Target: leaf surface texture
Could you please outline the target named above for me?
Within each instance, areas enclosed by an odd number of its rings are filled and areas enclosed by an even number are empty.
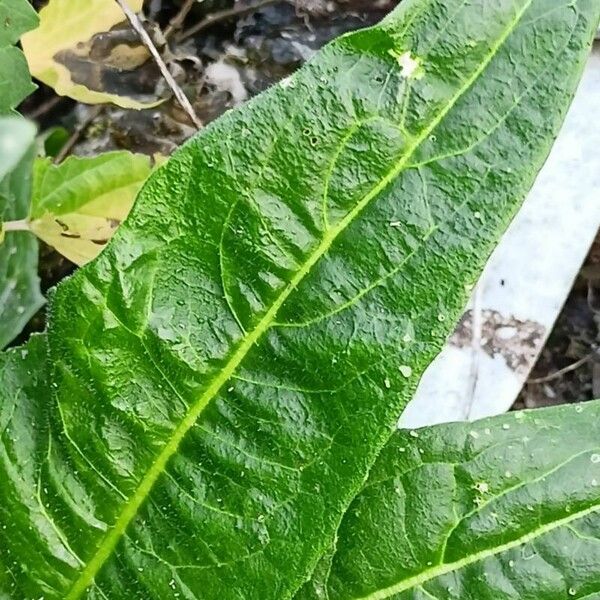
[[[364,488],[347,513],[338,533],[335,553],[322,561],[311,582],[296,596],[297,600],[313,598],[343,599],[446,600],[563,600],[596,598],[600,587],[600,464],[599,424],[600,401],[588,404],[519,412],[477,422],[445,425],[396,433],[379,457]]]
[[[494,243],[514,215],[547,154],[574,91],[600,14],[598,2],[452,0],[442,2],[407,0],[377,27],[339,38],[290,79],[208,127],[160,168],[143,188],[131,214],[102,255],[57,288],[53,297],[45,363],[12,355],[13,370],[43,369],[50,383],[28,391],[32,412],[44,403],[46,424],[11,427],[11,436],[34,438],[46,458],[31,466],[28,481],[16,481],[12,461],[2,463],[3,474],[26,498],[39,493],[39,509],[17,524],[0,523],[0,538],[17,597],[159,599],[167,597],[237,599],[290,598],[329,547],[344,512],[364,481],[423,370],[440,349]],[[22,502],[18,496],[2,503],[5,511]]]

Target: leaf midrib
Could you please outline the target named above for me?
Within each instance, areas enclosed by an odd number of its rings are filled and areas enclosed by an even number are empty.
[[[352,600],[384,600],[390,597],[423,585],[443,575],[454,572],[486,559],[523,545],[572,522],[591,514],[600,511],[600,503],[592,505],[585,509],[544,525],[512,541],[477,552],[454,562],[435,566],[389,587],[378,590],[365,596],[356,597]]]
[[[461,98],[477,80],[489,65],[507,39],[512,34],[531,5],[534,0],[528,0],[518,12],[503,33],[491,47],[490,51],[475,70],[427,127],[415,138],[404,155],[382,179],[356,205],[337,225],[326,230],[322,240],[301,268],[278,297],[253,330],[249,331],[231,358],[205,391],[190,409],[156,459],[148,469],[136,490],[125,504],[114,526],[105,536],[94,555],[84,568],[66,596],[64,600],[78,600],[93,581],[100,570],[111,555],[127,528],[150,493],[153,486],[166,469],[168,461],[177,452],[179,445],[188,432],[194,425],[204,409],[235,372],[252,347],[269,329],[275,321],[277,314],[290,295],[310,272],[314,266],[328,251],[336,239],[354,220],[370,202],[382,192],[402,171],[411,157],[423,141],[427,139]]]

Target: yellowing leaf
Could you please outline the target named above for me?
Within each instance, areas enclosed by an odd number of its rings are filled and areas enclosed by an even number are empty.
[[[87,0],[83,2],[71,0],[52,0],[39,12],[40,26],[22,37],[22,44],[32,75],[55,89],[58,94],[68,96],[84,103],[93,104],[111,102],[125,108],[143,109],[160,103],[155,101],[143,102],[115,92],[115,83],[123,76],[123,72],[137,67],[147,59],[148,54],[132,30],[114,27],[126,21],[123,12],[114,0]],[[143,0],[128,0],[132,9],[138,11],[142,9]],[[111,32],[114,40],[107,39],[106,32]],[[131,35],[131,39],[126,39],[124,35]],[[110,86],[113,91],[104,89]]]
[[[59,165],[53,165],[49,159],[38,159],[34,168],[34,178],[29,223],[30,230],[41,239],[76,264],[83,265],[96,257],[110,239],[118,226],[127,216],[139,189],[151,171],[150,161],[148,157],[127,152],[111,152],[92,158],[71,157]]]

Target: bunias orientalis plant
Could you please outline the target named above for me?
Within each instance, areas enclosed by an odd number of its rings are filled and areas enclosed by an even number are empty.
[[[593,539],[596,493],[591,477],[573,496],[535,483],[570,457],[551,450],[565,439],[549,427],[539,441],[550,448],[527,468],[495,471],[517,444],[506,434],[518,422],[392,435],[394,425],[422,373],[448,335],[487,256],[519,206],[549,150],[574,91],[600,15],[600,3],[584,0],[562,4],[547,0],[425,2],[407,0],[377,27],[339,38],[290,79],[218,121],[181,149],[144,187],[131,214],[102,255],[58,287],[53,295],[48,332],[2,358],[3,485],[0,489],[2,591],[10,598],[291,598],[294,594],[334,598],[560,598],[585,597],[592,585],[572,585],[572,562],[555,563],[535,545],[547,534],[574,531]],[[526,588],[511,574],[535,564],[539,587]],[[592,444],[581,443],[581,465],[596,465]],[[386,497],[369,518],[370,492],[377,489]],[[501,453],[494,463],[475,463],[479,451]],[[390,490],[378,487],[388,476],[398,481]],[[418,467],[441,462],[437,471]],[[390,542],[407,539],[388,553]],[[593,418],[577,422],[593,429]]]

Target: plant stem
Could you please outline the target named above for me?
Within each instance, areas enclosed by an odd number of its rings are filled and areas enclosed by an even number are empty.
[[[249,14],[267,6],[279,3],[283,1],[288,2],[292,0],[261,0],[251,5],[237,5],[232,8],[214,12],[214,13],[207,15],[204,19],[188,29],[180,33],[177,37],[177,41],[181,42],[218,22],[238,16],[240,17]]]
[[[18,231],[30,231],[29,222],[25,219],[20,220],[9,221],[2,224],[2,228],[3,228],[5,232]]]
[[[172,35],[174,33],[182,27],[185,20],[195,3],[199,4],[205,0],[186,0],[177,15],[172,19],[167,27],[164,32],[164,36],[167,41]]]
[[[60,164],[70,153],[79,140],[82,135],[96,117],[98,117],[104,109],[102,105],[98,105],[93,107],[89,110],[87,115],[82,122],[78,124],[70,137],[53,160],[53,164]]]
[[[529,384],[539,384],[549,382],[559,378],[568,373],[576,370],[594,358],[594,356],[598,354],[597,350],[595,350],[590,353],[572,364],[566,367],[548,375],[543,377],[530,379],[526,382]]]

